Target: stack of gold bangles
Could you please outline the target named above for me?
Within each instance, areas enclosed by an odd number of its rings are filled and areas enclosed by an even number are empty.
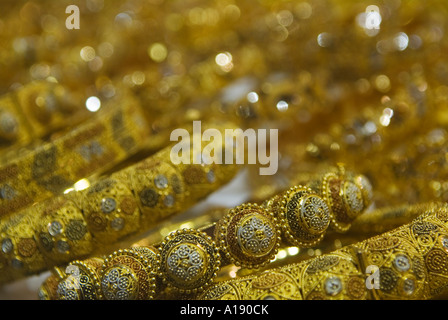
[[[411,1],[299,0],[289,1],[215,0],[137,0],[105,1],[1,0],[0,13],[0,299],[36,297],[53,300],[196,300],[448,299],[448,66],[448,4],[446,0]],[[264,176],[259,169],[268,164],[273,171]],[[210,137],[206,129],[226,134]],[[226,152],[225,161],[213,161]],[[234,130],[234,137],[227,136],[227,129]]]
[[[41,297],[67,299],[131,299],[178,298],[198,293],[210,286],[222,267],[230,264],[249,269],[256,269],[266,266],[275,256],[279,248],[287,245],[305,248],[316,246],[323,239],[328,227],[338,232],[346,232],[353,221],[370,205],[371,197],[369,181],[363,176],[348,173],[341,167],[323,175],[320,181],[309,182],[319,187],[314,190],[306,186],[295,186],[260,205],[252,203],[243,204],[232,209],[214,224],[196,229],[182,229],[171,233],[160,243],[149,246],[136,246],[129,249],[119,250],[107,257],[72,262],[65,270],[78,270],[76,278],[72,273],[57,269],[57,280],[48,280],[47,283],[57,284],[57,288],[41,287]]]
[[[334,299],[338,300],[383,299],[428,299],[444,297],[448,283],[446,279],[448,256],[448,206],[443,203],[429,203],[409,207],[405,210],[398,208],[377,212],[382,215],[394,214],[398,219],[406,215],[415,218],[412,222],[371,238],[305,261],[271,269],[261,273],[217,283],[196,298],[200,299],[226,299],[250,300],[254,299],[277,300],[313,300]],[[366,215],[365,221],[360,221],[358,227],[365,223],[369,225],[372,220]],[[391,222],[395,219],[385,218]]]
[[[88,119],[88,110],[81,107],[81,100],[79,96],[62,85],[51,81],[36,81],[27,84],[16,90],[0,97],[0,151],[6,151],[10,150],[14,147],[23,147],[40,139],[44,139],[50,135],[61,130],[78,125]]]
[[[171,147],[167,147],[155,154],[133,165],[114,172],[108,176],[104,176],[81,190],[66,193],[38,203],[0,220],[0,282],[5,283],[38,273],[76,258],[82,258],[98,252],[106,252],[120,243],[139,236],[158,223],[190,206],[229,180],[236,173],[237,165],[195,164],[187,164],[173,165],[170,160]],[[197,151],[191,146],[191,157],[197,157]]]
[[[10,159],[5,159],[0,168],[0,216],[10,215],[35,203],[61,194],[79,181],[105,172],[144,148],[146,139],[150,136],[147,122],[139,105],[128,96],[124,101],[115,101],[107,106],[94,117],[84,122],[71,131],[59,135],[49,142],[44,143],[31,150],[23,151]]]

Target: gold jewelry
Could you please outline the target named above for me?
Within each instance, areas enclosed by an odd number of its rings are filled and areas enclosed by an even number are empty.
[[[325,185],[292,182],[296,172],[320,173],[319,167],[342,161],[366,175],[375,187],[372,208],[448,199],[446,160],[447,124],[446,38],[447,22],[440,13],[446,11],[446,2],[438,0],[427,5],[417,2],[384,1],[373,5],[326,0],[316,2],[264,1],[212,2],[196,1],[181,5],[176,1],[156,1],[143,5],[138,1],[125,1],[118,11],[113,2],[90,0],[81,5],[81,30],[74,30],[57,23],[65,18],[65,4],[43,1],[3,2],[4,15],[0,21],[3,48],[0,52],[0,92],[10,97],[0,102],[0,150],[35,145],[59,136],[69,123],[77,125],[84,119],[85,109],[79,96],[98,96],[102,102],[117,94],[117,89],[128,89],[151,121],[150,153],[167,143],[170,130],[186,122],[216,118],[231,120],[242,127],[280,129],[279,173],[271,177],[250,176],[247,180],[258,188],[250,201],[265,201],[294,184],[323,197],[329,209],[329,228],[345,235],[331,233],[339,239],[360,240],[363,234],[349,232],[361,207],[368,208],[367,196],[361,181],[340,178],[340,171],[327,172]],[[165,166],[165,160],[147,164],[137,171],[108,176],[104,183],[77,196],[72,195],[35,204],[33,219],[18,211],[0,227],[0,257],[0,278],[14,279],[23,276],[24,267],[37,272],[42,265],[65,264],[72,254],[89,256],[108,252],[125,245],[117,243],[144,229],[140,225],[152,226],[214,190],[206,181],[215,179],[212,173],[227,169],[194,168],[184,175],[182,167]],[[278,197],[275,216],[285,244],[289,241],[307,246],[318,242],[326,227],[325,210],[308,217],[305,210],[293,209],[291,203],[305,204],[305,198],[295,199],[296,189],[285,199]],[[236,245],[226,249],[230,259],[241,264],[262,265],[262,259],[249,260],[247,252],[257,252],[248,240],[240,238],[241,249],[226,228],[223,240]],[[259,218],[261,229],[269,226],[268,205],[264,204],[247,220],[228,215],[228,223],[250,225]],[[81,103],[65,103],[65,94],[55,91],[56,105],[44,86],[34,85],[35,80],[61,85]],[[118,271],[130,281],[138,278],[134,269],[127,267]],[[269,254],[277,244],[269,236],[264,253]],[[304,288],[315,285],[325,292],[327,285],[310,280]],[[399,221],[395,220],[376,229],[371,226],[370,231],[387,229]],[[328,281],[329,290],[339,289],[339,281]],[[1,159],[16,158],[15,149]],[[10,198],[12,191],[6,187],[2,195]],[[182,178],[170,182],[170,173]],[[349,297],[363,297],[359,291]],[[354,270],[347,261],[347,272]],[[427,243],[427,238],[421,237],[420,242]],[[7,170],[6,177],[15,172]],[[86,13],[90,19],[84,24]]]
[[[434,298],[445,292],[447,282],[445,278],[448,255],[448,206],[429,206],[419,205],[420,216],[412,222],[391,231],[312,259],[271,269],[245,277],[217,283],[198,296],[201,299],[236,299],[240,300],[255,299],[292,299],[296,300],[307,299],[427,299]],[[378,270],[379,278],[376,278],[376,289],[373,271]],[[369,272],[367,266],[372,266]],[[367,283],[373,286],[368,287]]]
[[[364,236],[382,233],[399,227],[404,224],[417,218],[423,211],[428,210],[436,211],[445,207],[445,203],[439,202],[432,202],[430,203],[416,204],[411,206],[409,205],[396,206],[393,210],[389,207],[381,208],[370,211],[368,214],[364,214],[354,221],[350,230],[350,235],[356,237],[362,235]]]
[[[139,106],[127,98],[122,101],[116,101],[116,105],[105,105],[93,119],[87,121],[68,133],[4,164],[0,168],[0,217],[12,214],[33,204],[63,193],[81,179],[90,177],[94,174],[101,174],[144,148],[145,142],[149,135],[149,127]]]
[[[146,259],[145,269],[146,273],[145,279],[150,278],[157,284],[154,274],[161,280],[157,291],[138,299],[176,295],[180,296],[198,293],[210,285],[223,265],[233,264],[250,269],[256,269],[264,266],[274,258],[281,244],[282,231],[285,243],[303,247],[311,247],[321,241],[326,230],[330,223],[330,209],[324,200],[310,188],[301,186],[295,186],[283,193],[265,202],[263,206],[249,203],[240,205],[230,211],[215,224],[195,230],[191,229],[182,229],[171,233],[159,244],[153,246],[158,249],[157,259]],[[137,299],[136,295],[140,286],[147,287],[146,282],[141,283],[131,271],[127,269],[120,271],[127,280],[132,284],[121,297],[128,299]],[[100,272],[103,281],[107,270],[114,266],[107,262],[120,254],[119,250],[106,260]],[[103,297],[107,299],[116,297],[116,293],[107,295],[103,286]],[[155,251],[141,246],[139,250]],[[341,183],[345,183],[344,176],[340,175]],[[109,285],[108,277],[105,282]],[[138,250],[134,246],[131,250]]]
[[[331,224],[334,229],[340,232],[345,232],[350,228],[351,224],[350,224],[359,214],[364,209],[363,196],[361,190],[354,182],[341,180],[337,175],[331,173],[324,176],[322,184],[322,192],[323,196],[329,204],[332,209]]]
[[[216,277],[220,264],[220,256],[218,252],[218,248],[212,238],[204,233],[195,230],[187,229],[175,231],[167,236],[160,246],[157,264],[160,268],[159,275],[165,283],[179,290],[180,293],[195,293],[210,285],[213,278]]]
[[[0,241],[2,248],[0,255],[0,282],[4,283],[51,268],[78,258],[101,252],[106,252],[116,246],[118,242],[138,236],[164,219],[180,212],[228,181],[237,171],[237,165],[195,164],[184,164],[177,166],[172,165],[170,159],[171,148],[167,147],[156,154],[134,165],[116,172],[98,181],[88,188],[77,192],[73,192],[41,202],[10,217],[0,221]]]
[[[56,291],[53,286],[52,289],[49,293],[47,288],[55,285],[51,284],[46,284],[40,289],[40,293],[43,293],[43,299],[52,299],[56,296],[63,300],[74,300],[78,299],[87,300],[96,300],[102,297],[99,288],[99,276],[97,270],[102,265],[103,260],[99,258],[93,258],[82,261],[74,261],[66,268],[66,272],[62,272],[62,270],[58,270],[57,275],[53,275],[48,279],[59,278],[57,282]]]
[[[217,224],[214,232],[216,241],[219,245],[223,254],[225,262],[249,268],[257,268],[266,265],[269,261],[273,259],[281,243],[280,232],[280,225],[272,210],[250,203],[241,205],[233,209],[229,210],[228,214],[221,219]]]
[[[46,81],[35,81],[27,84],[12,92],[0,97],[0,148],[4,151],[14,148],[25,146],[39,139],[43,139],[53,133],[61,130],[67,127],[71,127],[80,123],[87,119],[89,112],[84,106],[84,103],[79,98],[65,87],[54,82]]]
[[[60,283],[60,280],[57,275],[53,274],[52,274],[43,282],[38,291],[38,296],[39,300],[55,300],[59,296],[57,292],[59,283]]]
[[[101,286],[101,294],[108,300],[145,300],[153,298],[156,290],[156,281],[155,274],[151,272],[150,267],[156,263],[157,256],[155,250],[152,248],[137,247],[126,250],[119,250],[105,259],[100,272]]]
[[[281,197],[274,197],[273,201],[267,203],[267,207],[271,207],[276,214],[281,222],[283,235],[287,242],[293,245],[303,247],[311,247],[315,245],[323,239],[324,234],[328,227],[330,222],[330,208],[327,201],[307,187],[299,186],[290,189]]]

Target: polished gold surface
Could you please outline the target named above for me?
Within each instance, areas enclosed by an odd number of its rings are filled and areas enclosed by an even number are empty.
[[[121,241],[141,235],[161,221],[181,212],[229,180],[237,169],[234,165],[220,166],[215,164],[174,166],[169,158],[170,148],[168,148],[134,165],[115,172],[108,177],[104,177],[84,190],[71,192],[39,203],[0,221],[0,232],[2,239],[1,268],[0,282],[5,283],[46,270],[50,267],[65,263],[97,253],[107,253]],[[187,172],[192,178],[207,172],[214,172],[214,180],[198,179],[193,183],[185,183],[184,177]]]
[[[208,221],[196,229],[181,228],[170,233],[163,240],[148,247],[149,239],[143,240],[128,249],[115,251],[106,261],[101,271],[100,279],[104,299],[146,299],[179,299],[194,295],[205,290],[218,278],[222,281],[226,268],[239,267],[249,270],[256,270],[266,266],[274,259],[280,249],[292,244],[297,250],[315,246],[322,241],[330,223],[330,206],[321,196],[305,186],[294,186],[285,192],[267,200],[263,206],[252,203],[246,203],[229,210],[225,215],[216,221]],[[138,269],[142,274],[140,278],[129,265],[132,255],[147,252],[147,258],[140,262]],[[345,171],[338,176],[342,185],[351,180],[351,175]],[[347,208],[348,215],[359,214],[367,208]],[[123,255],[130,256],[127,263],[119,262],[111,263]],[[117,288],[118,278],[123,278],[127,285]],[[80,299],[81,294],[71,291],[73,299]],[[148,279],[152,280],[151,291],[148,295]],[[53,298],[67,299],[67,293]],[[63,271],[60,283],[65,283]],[[109,278],[113,271],[113,283]],[[157,259],[153,256],[158,249]],[[326,175],[321,179],[324,183]]]
[[[70,1],[3,0],[0,5],[0,205],[0,299],[28,297],[30,286],[41,299],[225,299],[429,299],[446,296],[446,231],[448,111],[447,4],[446,0],[410,1],[299,0],[295,1],[245,0],[132,0],[120,1],[90,0],[74,3]],[[366,270],[370,266],[381,274],[379,288],[368,289]],[[189,150],[181,163],[172,159]],[[30,278],[40,274],[39,286]],[[223,133],[233,129],[234,137]]]
[[[377,299],[414,299],[418,300],[436,298],[446,290],[446,259],[448,259],[445,240],[447,236],[447,205],[436,208],[420,209],[420,215],[412,222],[391,231],[300,263],[290,264],[238,279],[221,282],[212,286],[200,296],[201,299],[282,300],[296,300],[335,299],[354,300]],[[370,277],[372,272],[365,268],[373,264],[379,274],[377,289]]]

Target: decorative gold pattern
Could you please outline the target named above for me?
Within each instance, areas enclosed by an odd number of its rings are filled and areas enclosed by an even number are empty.
[[[321,241],[330,222],[329,207],[319,195],[306,186],[295,186],[285,192],[270,199],[262,205],[250,203],[240,205],[230,210],[215,223],[197,230],[189,229],[178,230],[168,235],[162,243],[153,245],[160,250],[156,261],[152,258],[139,267],[140,272],[146,267],[142,277],[136,278],[138,273],[135,267],[128,268],[130,262],[121,263],[114,269],[114,275],[123,272],[132,284],[127,292],[120,292],[122,298],[137,299],[138,292],[144,294],[139,288],[148,288],[148,274],[156,274],[154,280],[152,275],[150,298],[172,297],[174,292],[176,297],[184,297],[201,291],[211,284],[223,266],[234,265],[250,269],[256,269],[267,265],[275,256],[281,246],[281,234],[283,229],[286,241],[297,246],[306,247]],[[110,195],[103,194],[96,199],[97,208],[107,215],[113,213],[116,208],[116,203]],[[151,174],[144,178],[155,183],[151,190],[167,190],[169,186],[165,175]],[[105,279],[103,294],[104,298],[117,298],[117,291],[111,289],[109,278]],[[128,250],[119,250],[114,256],[128,255],[132,252],[143,252],[150,249],[137,245]],[[315,269],[333,263],[333,259],[328,259],[320,263],[312,264],[308,273],[313,273]],[[327,285],[329,289],[338,284],[339,279],[330,279]],[[108,182],[102,187],[98,186],[93,189],[99,191],[106,187],[112,190],[113,184]],[[104,264],[111,268],[111,262]],[[139,296],[138,299],[144,299],[144,296]]]
[[[120,250],[115,252],[105,259],[100,272],[101,282],[101,288],[103,297],[108,300],[144,300],[153,299],[155,292],[156,282],[155,275],[157,271],[156,254],[155,249],[147,248],[135,248]]]
[[[99,269],[103,261],[98,258],[94,258],[83,261],[72,261],[67,267],[65,272],[66,274],[59,282],[57,289],[58,300],[96,300],[101,299],[102,295],[99,286]]]
[[[287,242],[300,247],[310,247],[315,245],[322,240],[324,234],[330,222],[330,212],[327,203],[317,194],[307,187],[297,186],[288,190],[282,198],[274,198],[268,205],[273,210],[280,221],[282,226],[283,234]]]
[[[256,268],[264,265],[273,259],[280,245],[280,231],[278,223],[271,212],[268,212],[266,209],[254,204],[245,204],[232,209],[220,222],[216,230],[216,237],[222,251],[227,259],[233,263],[251,268]]]
[[[201,294],[200,299],[262,299],[268,297],[272,299],[405,299],[427,299],[434,298],[447,291],[448,283],[446,279],[448,255],[445,242],[436,239],[446,239],[448,232],[447,220],[442,220],[437,217],[448,210],[448,205],[440,206],[435,211],[433,204],[427,204],[427,211],[420,205],[420,215],[412,222],[386,233],[309,260],[272,269],[256,274],[215,284]],[[365,269],[370,264],[378,268],[377,288],[375,288],[375,281]],[[435,240],[423,245],[418,240],[422,235]],[[367,287],[369,281],[373,288]]]
[[[33,150],[4,163],[0,168],[0,182],[3,194],[0,198],[0,216],[10,215],[23,209],[34,203],[62,194],[64,190],[71,188],[78,180],[102,173],[141,150],[145,144],[145,140],[149,135],[147,123],[139,106],[128,101],[107,107],[92,118],[66,134]],[[122,124],[120,128],[114,128],[112,120],[118,116],[122,119]],[[133,140],[132,145],[125,146],[120,142],[126,137]],[[121,138],[115,138],[115,134]]]
[[[322,180],[322,195],[329,205],[331,214],[330,217],[331,221],[330,226],[335,230],[339,232],[346,232],[351,226],[351,222],[365,209],[363,195],[360,188],[354,183],[348,180],[345,180],[337,174],[331,173],[326,174]]]
[[[38,204],[0,221],[0,242],[2,246],[0,253],[0,260],[7,262],[0,264],[0,283],[4,283],[46,270],[49,266],[53,266],[86,256],[98,250],[106,251],[117,242],[144,232],[162,220],[190,206],[213,190],[229,180],[236,172],[236,165],[219,166],[215,164],[205,165],[188,164],[175,166],[170,162],[170,148],[166,148],[154,155],[134,165],[113,173],[108,177],[103,178],[84,190],[63,195]],[[212,182],[206,180],[194,185],[189,185],[184,182],[182,173],[190,168],[206,172],[214,171],[215,178]]]
[[[194,291],[206,289],[199,281],[212,282],[199,269],[212,257],[197,242],[159,243],[169,231],[188,226],[190,234],[212,236],[223,262],[216,280],[235,278],[205,292],[205,297],[275,299],[427,299],[446,292],[448,242],[445,225],[448,220],[447,111],[447,2],[443,0],[364,3],[334,0],[304,1],[158,1],[126,0],[117,7],[112,1],[90,0],[71,5],[48,0],[2,1],[0,68],[0,278],[2,284],[55,267],[52,274],[39,291],[43,299],[102,299],[106,298],[141,299],[177,297],[190,300]],[[236,166],[204,164],[208,156],[194,149],[192,158],[202,163],[173,165],[165,148],[175,129],[182,128],[194,121],[211,122],[211,128],[247,128],[247,133],[258,132],[256,149],[249,134],[243,138],[249,164],[258,156],[258,165],[247,165],[241,176],[251,191],[247,201],[264,205],[244,205],[217,216],[202,215],[207,221],[191,219],[197,210],[187,211],[180,221],[168,220],[210,194],[233,176]],[[71,260],[107,254],[152,230],[138,247],[113,253],[107,265],[97,265],[104,257],[72,262],[64,272],[63,266]],[[148,245],[154,245],[161,252],[172,246],[167,255],[182,257],[182,265],[160,265]],[[363,283],[365,266],[377,265],[381,288],[369,289]],[[274,175],[260,176],[268,153],[259,142],[268,142],[270,157],[278,156],[277,171]],[[241,277],[271,261],[279,268],[248,278]],[[76,26],[76,13],[67,17],[70,8],[80,9],[81,27]],[[277,149],[275,135],[268,137],[259,130],[267,128],[281,139]],[[188,289],[172,286],[186,280]],[[363,174],[350,173],[342,162]],[[222,127],[215,120],[231,122]],[[369,208],[375,212],[359,216]]]
[[[49,81],[35,81],[29,83],[18,89],[10,93],[0,97],[0,141],[1,149],[24,146],[57,131],[62,129],[67,126],[72,126],[78,124],[87,119],[88,112],[85,108],[81,108],[78,104],[82,104],[80,96],[71,92],[68,88],[56,83]]]
[[[165,239],[160,248],[159,258],[158,263],[160,267],[159,275],[165,283],[177,289],[181,292],[192,293],[203,290],[203,288],[210,284],[214,277],[216,277],[220,264],[220,256],[218,252],[218,248],[212,238],[201,232],[189,229],[185,229],[174,232]]]

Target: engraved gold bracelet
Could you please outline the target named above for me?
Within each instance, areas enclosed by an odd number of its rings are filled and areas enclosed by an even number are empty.
[[[86,277],[87,284],[78,281],[76,289],[71,283],[74,279],[71,274],[60,274],[57,291],[46,288],[47,282],[41,289],[41,297],[49,297],[48,292],[56,292],[59,299],[146,299],[166,297],[187,295],[199,292],[211,285],[222,265],[234,264],[250,269],[256,269],[264,266],[275,257],[279,247],[284,244],[305,247],[311,247],[321,241],[330,223],[333,210],[320,195],[305,186],[295,186],[261,205],[253,204],[243,204],[232,209],[214,225],[202,228],[177,230],[168,235],[162,242],[151,247],[136,247],[117,251],[104,259],[101,268],[95,268],[90,264],[88,268],[80,261],[72,262],[69,266],[76,266]],[[358,205],[346,201],[346,195],[342,192],[337,195],[339,203],[348,204],[343,208],[349,211],[348,215],[354,218],[364,210],[358,210]],[[368,203],[371,199],[364,199],[361,190],[361,186],[354,184],[358,188],[357,199],[362,207],[364,202]],[[340,175],[336,177],[343,183],[356,180]]]
[[[420,214],[414,221],[391,231],[312,259],[267,270],[263,272],[215,284],[200,295],[198,299],[233,299],[244,300],[251,299],[262,300],[291,299],[296,300],[339,299],[431,299],[447,292],[448,256],[448,206],[444,204],[417,205]],[[382,209],[383,214],[388,210]],[[389,209],[395,212],[396,208]]]
[[[80,123],[87,119],[90,113],[83,105],[81,99],[62,85],[48,81],[35,81],[29,83],[10,93],[3,95],[0,99],[0,148],[4,150],[27,145],[39,139],[46,138],[51,134],[67,127],[71,127]]]
[[[0,166],[0,217],[14,213],[32,204],[60,194],[65,190],[71,187],[78,181],[96,174],[101,174],[137,152],[143,149],[149,135],[149,126],[140,107],[129,97],[110,105],[104,106],[95,117],[83,123],[73,130],[18,157]]]
[[[54,266],[66,263],[72,260],[107,251],[122,241],[138,236],[164,219],[187,208],[206,196],[230,180],[237,171],[237,165],[195,164],[186,164],[172,165],[170,158],[171,147],[167,147],[156,154],[127,168],[118,171],[98,181],[86,189],[76,192],[71,192],[34,205],[6,219],[0,220],[0,283],[4,283],[46,270]]]

